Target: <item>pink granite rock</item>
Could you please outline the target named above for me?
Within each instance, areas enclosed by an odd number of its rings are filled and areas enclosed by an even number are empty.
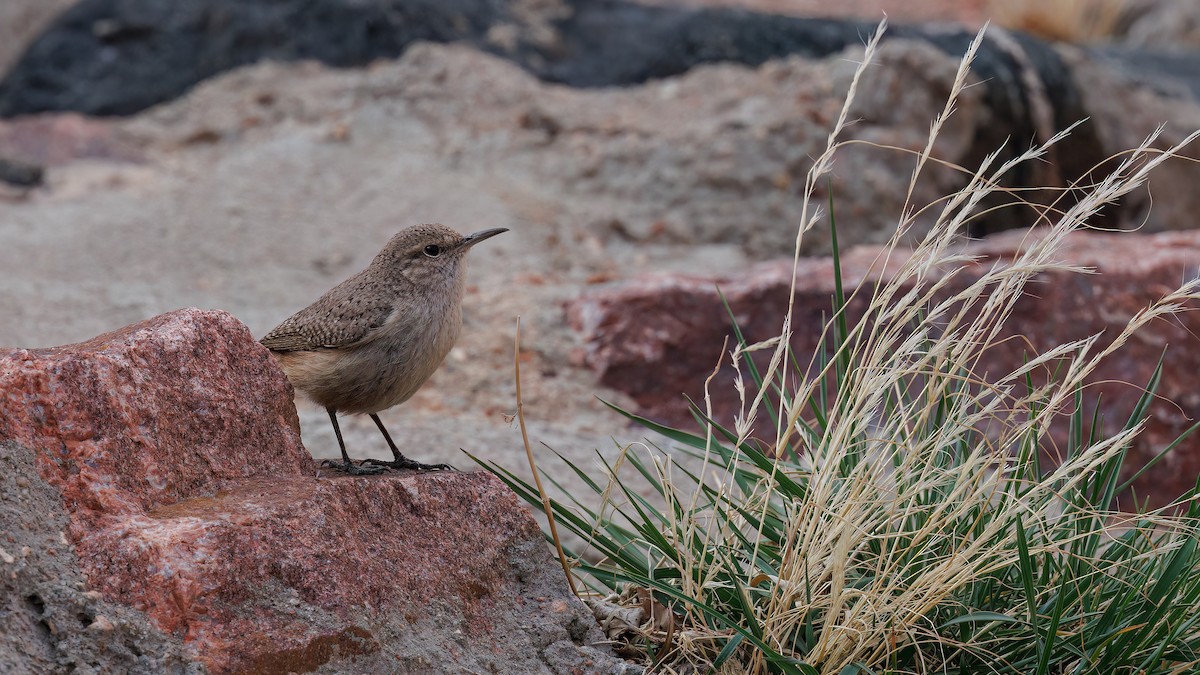
[[[229,314],[188,309],[167,314],[76,345],[48,349],[0,351],[0,440],[34,450],[38,477],[61,493],[70,538],[85,583],[106,600],[143,611],[157,631],[182,640],[186,652],[213,672],[302,673],[330,663],[340,672],[428,672],[502,670],[532,672],[594,667],[596,672],[619,672],[623,663],[582,643],[599,636],[586,608],[570,594],[534,520],[505,486],[487,473],[390,474],[373,478],[319,473],[301,444],[291,388],[267,351]]]
[[[613,288],[597,289],[568,306],[568,319],[584,339],[583,361],[596,372],[602,384],[633,396],[639,412],[675,424],[691,424],[685,395],[702,401],[704,381],[717,361],[725,335],[730,335],[730,321],[717,293],[719,286],[751,343],[778,335],[787,304],[792,262],[765,263],[737,277],[665,276],[647,278]],[[1071,238],[1059,257],[1070,263],[1095,267],[1100,274],[1088,275],[1048,272],[1037,278],[1008,321],[999,339],[1023,335],[1029,341],[1009,340],[987,353],[976,372],[997,375],[1012,371],[1028,353],[1040,352],[1058,344],[1103,332],[1101,344],[1107,344],[1135,313],[1180,285],[1200,270],[1200,232],[1180,232],[1153,235],[1078,233]],[[1194,385],[1200,368],[1200,314],[1191,310],[1170,321],[1155,322],[1106,362],[1090,379],[1085,399],[1102,401],[1103,433],[1112,435],[1122,427],[1167,346],[1163,377],[1147,428],[1134,447],[1129,464],[1140,465],[1186,430],[1200,415],[1200,394]],[[833,270],[831,259],[805,259],[799,266],[793,325],[793,345],[799,355],[812,354],[831,309]],[[1140,497],[1150,497],[1153,505],[1164,505],[1194,485],[1200,469],[1200,434],[1193,436],[1134,484]],[[973,244],[973,252],[985,258],[954,285],[970,282],[996,261],[1011,257],[1030,234],[1014,231]],[[847,293],[861,285],[867,292],[881,275],[867,273],[881,249],[863,247],[842,257]],[[732,369],[725,366],[709,389],[719,419],[729,421],[737,408]],[[859,298],[850,304],[850,320],[861,318],[865,301]],[[1051,436],[1058,441],[1065,439],[1065,421]]]
[[[72,515],[72,535],[80,542],[112,518],[122,518],[195,497],[212,495],[248,477],[313,475],[316,467],[301,444],[290,384],[241,323],[227,313],[180,310],[75,345],[33,350],[0,351],[0,399],[7,414],[0,421],[0,439],[12,440],[39,451],[38,463],[41,476],[61,489]]]

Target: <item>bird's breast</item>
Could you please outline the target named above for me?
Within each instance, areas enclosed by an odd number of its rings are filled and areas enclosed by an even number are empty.
[[[461,313],[452,311],[411,312],[394,316],[381,328],[379,333],[352,354],[348,354],[344,367],[356,381],[369,382],[353,406],[345,408],[347,412],[376,412],[402,403],[410,398],[436,371],[456,342],[461,329]]]
[[[278,354],[279,361],[294,386],[320,405],[347,413],[373,413],[395,406],[409,399],[439,367],[456,341],[461,328],[461,313],[454,311],[418,311],[396,312],[378,329],[361,342],[344,348]]]

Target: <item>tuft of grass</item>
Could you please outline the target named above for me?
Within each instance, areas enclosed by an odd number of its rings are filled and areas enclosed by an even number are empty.
[[[1035,354],[1011,373],[985,380],[975,371],[1030,281],[1048,269],[1087,273],[1060,262],[1055,252],[1103,206],[1139,186],[1156,166],[1179,150],[1154,151],[1155,135],[1127,154],[1113,173],[1085,189],[1074,207],[1044,212],[1045,226],[1013,260],[996,264],[978,279],[963,276],[974,261],[957,246],[967,223],[1006,173],[1022,162],[1038,161],[1062,135],[1001,165],[993,154],[974,172],[965,188],[941,201],[938,222],[888,282],[849,292],[870,294],[864,316],[853,323],[844,311],[851,299],[839,279],[820,347],[811,356],[790,350],[791,308],[776,339],[749,345],[736,327],[730,356],[742,409],[730,423],[715,420],[709,397],[692,405],[699,432],[673,429],[619,408],[613,410],[671,442],[669,450],[648,442],[622,447],[613,463],[600,456],[598,472],[561,460],[592,493],[552,499],[515,472],[490,462],[483,465],[584,543],[564,553],[608,634],[623,651],[662,671],[744,673],[1185,673],[1200,668],[1200,551],[1196,491],[1184,497],[1182,510],[1128,514],[1111,510],[1130,443],[1140,432],[1158,373],[1119,434],[1100,438],[1084,412],[1084,378],[1148,322],[1181,310],[1200,293],[1200,282],[1192,280],[1133,317],[1110,344],[1091,337]],[[832,211],[812,202],[816,186],[828,178],[846,120],[843,112],[808,177],[794,258],[807,231],[825,222],[837,236]],[[957,85],[916,160],[910,195],[944,119],[951,114],[982,33],[963,59]],[[1071,419],[1070,441],[1058,466],[1041,465],[1051,422],[1063,415]],[[901,213],[893,249],[909,228],[915,210]],[[884,25],[869,41],[859,73],[868,66]],[[752,440],[765,425],[773,430],[774,443]],[[552,471],[534,470],[553,485]]]

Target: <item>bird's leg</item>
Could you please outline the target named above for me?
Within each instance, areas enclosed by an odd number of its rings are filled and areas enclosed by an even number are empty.
[[[421,471],[446,470],[455,471],[454,467],[447,464],[425,464],[406,458],[398,449],[377,414],[371,412],[370,416],[383,435],[394,456],[394,460],[389,462],[373,459],[365,459],[362,464],[368,464],[397,469],[413,469]]]
[[[357,466],[352,463],[348,456],[342,435],[336,417],[336,411],[332,408],[326,408],[334,429],[339,445],[343,461],[341,465],[331,460],[324,460],[321,464],[322,467],[329,466],[351,475],[374,475],[382,473],[386,469],[382,467],[373,467]]]

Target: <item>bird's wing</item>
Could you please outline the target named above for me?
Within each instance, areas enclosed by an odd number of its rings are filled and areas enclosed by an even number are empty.
[[[308,331],[305,331],[303,325],[297,325],[294,316],[273,329],[273,330],[259,341],[270,350],[280,352],[317,350],[326,347]]]
[[[281,323],[259,341],[269,349],[281,352],[344,348],[366,340],[379,328],[385,324],[393,312],[394,293],[381,292],[378,288],[366,287],[352,279],[334,288],[312,304]]]

